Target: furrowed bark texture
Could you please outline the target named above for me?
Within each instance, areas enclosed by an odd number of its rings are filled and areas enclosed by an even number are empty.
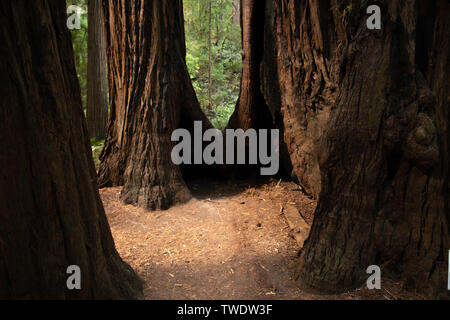
[[[108,51],[110,98],[111,109],[105,146],[100,158],[99,183],[101,187],[123,185],[121,197],[126,203],[132,203],[149,209],[166,208],[175,203],[187,200],[190,196],[179,167],[175,166],[171,160],[171,135],[174,129],[181,127],[192,130],[194,120],[202,121],[204,130],[212,127],[200,108],[190,80],[185,62],[186,51],[185,46],[182,0],[170,1],[146,1],[142,0],[122,1],[103,0]]]
[[[336,52],[338,44],[335,38],[340,26],[334,23],[335,17],[329,13],[330,5],[329,1],[266,1],[264,52],[262,72],[264,95],[277,127],[283,132],[284,144],[287,148],[290,161],[283,161],[286,168],[291,163],[291,176],[299,182],[311,196],[318,198],[321,188],[321,178],[318,157],[318,147],[320,139],[325,129],[331,109],[336,97],[336,80],[337,73]]]
[[[360,286],[367,280],[366,268],[372,264],[380,265],[384,275],[404,280],[408,286],[433,297],[449,297],[447,289],[447,257],[450,244],[449,233],[449,160],[448,156],[449,82],[446,76],[450,71],[449,54],[450,25],[449,20],[449,1],[376,1],[382,10],[382,30],[369,30],[366,26],[366,9],[370,4],[365,1],[352,1],[350,6],[339,5],[337,1],[307,1],[277,0],[275,4],[272,33],[277,45],[278,75],[285,135],[294,168],[299,178],[313,194],[321,193],[310,235],[302,251],[300,274],[304,286],[330,292],[339,292]],[[322,180],[320,190],[314,187],[319,174]]]
[[[89,0],[88,19],[88,58],[87,95],[87,120],[89,133],[91,138],[102,139],[106,138],[106,126],[108,118],[108,89],[107,70],[106,45],[104,31],[103,17],[102,0]]]
[[[94,164],[92,159],[87,128],[81,105],[81,96],[76,73],[70,33],[66,25],[66,7],[64,1],[28,1],[19,0],[0,2],[0,42],[0,152],[0,268],[0,299],[114,299],[136,298],[139,294],[141,284],[133,270],[122,260],[116,251],[104,210],[97,189]],[[69,265],[78,265],[81,269],[81,290],[68,291],[66,284],[67,277],[66,270]]]

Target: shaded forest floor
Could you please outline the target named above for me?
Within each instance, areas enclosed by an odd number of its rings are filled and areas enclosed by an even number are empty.
[[[291,204],[299,210],[308,225],[312,223],[316,202],[305,195],[295,183],[282,181],[256,182],[226,182],[198,181],[190,185],[194,198],[186,204],[176,206],[166,211],[149,212],[120,202],[119,198],[120,188],[109,188],[100,190],[101,195],[117,248],[122,258],[131,265],[145,282],[144,295],[146,299],[321,299],[420,299],[421,297],[402,290],[401,285],[384,279],[382,283],[383,289],[371,291],[364,287],[354,291],[338,295],[317,295],[301,291],[295,276],[298,260],[298,247],[283,216],[283,207]]]

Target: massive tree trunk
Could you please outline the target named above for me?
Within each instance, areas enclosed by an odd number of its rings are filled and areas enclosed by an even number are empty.
[[[278,59],[276,79],[265,79],[265,83],[273,83],[272,100],[280,99],[285,135],[295,173],[310,192],[320,196],[311,233],[302,252],[300,275],[304,286],[325,291],[337,292],[361,286],[367,278],[366,270],[369,265],[376,264],[382,267],[383,275],[403,279],[410,287],[434,296],[447,296],[447,256],[450,245],[449,232],[449,94],[449,82],[446,76],[450,71],[448,55],[450,34],[449,1],[380,1],[383,21],[381,30],[369,30],[366,25],[366,1],[352,1],[350,5],[334,1],[310,1],[276,0],[272,14],[266,14],[266,43],[269,47],[265,68],[270,69],[271,54]]]
[[[125,202],[135,204],[149,209],[166,208],[174,203],[187,200],[190,195],[182,176],[180,168],[174,165],[171,160],[171,135],[174,129],[181,127],[192,130],[194,120],[202,121],[204,130],[212,126],[201,110],[191,83],[185,62],[186,55],[182,1],[155,1],[133,0],[114,1],[103,0],[107,37],[109,72],[110,98],[111,109],[107,137],[101,159],[99,174],[100,186],[124,185],[121,196]]]
[[[106,125],[108,117],[108,103],[107,96],[108,92],[107,73],[106,46],[105,40],[103,19],[102,0],[89,0],[88,17],[88,64],[87,87],[87,120],[90,137],[98,139],[104,139],[106,135]]]
[[[141,283],[132,269],[122,261],[115,249],[113,240],[96,185],[95,171],[89,144],[88,133],[81,105],[81,95],[76,74],[70,34],[66,24],[66,9],[64,1],[31,1],[18,0],[0,2],[0,40],[2,44],[0,50],[0,166],[2,170],[0,174],[0,298],[33,299],[85,299],[136,298]],[[68,291],[66,284],[67,268],[71,265],[78,265],[81,269],[81,290]]]
[[[326,127],[331,107],[334,103],[336,94],[336,51],[337,45],[336,36],[339,32],[340,25],[334,25],[332,16],[327,11],[330,7],[329,1],[268,1],[266,3],[262,77],[263,81],[264,95],[277,125],[283,132],[284,142],[288,152],[291,165],[291,176],[299,182],[311,196],[318,198],[321,188],[321,178],[318,160],[318,145],[321,137]]]

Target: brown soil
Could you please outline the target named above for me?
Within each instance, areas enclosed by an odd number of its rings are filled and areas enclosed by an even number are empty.
[[[400,284],[383,279],[383,289],[370,291],[364,287],[354,291],[338,295],[320,295],[305,292],[299,289],[299,284],[295,279],[299,249],[290,232],[282,213],[283,207],[289,204],[296,206],[308,224],[312,223],[316,202],[305,195],[299,186],[291,182],[275,181],[265,182],[223,182],[201,181],[190,185],[194,197],[190,202],[164,211],[149,211],[129,205],[124,205],[119,199],[120,188],[107,188],[100,191],[117,248],[123,259],[131,265],[145,282],[144,295],[146,299],[416,299],[421,297],[404,291]]]

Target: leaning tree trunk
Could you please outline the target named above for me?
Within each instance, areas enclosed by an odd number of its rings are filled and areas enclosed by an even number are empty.
[[[107,96],[108,92],[107,73],[106,46],[105,40],[103,19],[102,0],[89,0],[88,17],[88,64],[87,87],[87,120],[89,133],[91,138],[104,139],[106,135],[106,126],[108,115],[108,103]]]
[[[0,27],[0,140],[0,242],[0,298],[29,299],[47,299],[136,298],[141,283],[132,269],[123,262],[116,251],[109,227],[97,189],[94,166],[89,145],[88,134],[81,104],[80,90],[76,74],[70,34],[66,26],[66,9],[64,1],[31,1],[18,0],[0,2],[0,16],[2,23]],[[81,269],[81,290],[68,291],[66,284],[67,268],[71,265],[78,265]]]
[[[111,110],[105,147],[100,158],[99,182],[101,186],[111,186],[124,185],[121,197],[127,203],[132,203],[149,209],[166,208],[174,203],[186,200],[190,195],[182,176],[180,168],[174,165],[171,160],[171,135],[173,130],[180,127],[192,130],[194,120],[202,121],[204,130],[212,127],[201,110],[191,83],[185,61],[186,50],[185,45],[182,0],[166,1],[125,0],[121,1],[103,0],[107,37]]]
[[[449,229],[449,82],[445,75],[449,73],[450,6],[448,1],[380,1],[383,21],[381,30],[369,30],[366,25],[366,1],[352,1],[350,6],[335,0],[325,1],[276,0],[272,14],[266,14],[266,43],[269,47],[267,61],[271,61],[270,55],[277,57],[276,79],[265,79],[264,83],[274,83],[273,101],[280,100],[286,139],[296,174],[312,193],[320,196],[311,232],[302,252],[300,275],[304,286],[334,292],[359,287],[367,279],[366,268],[373,264],[380,265],[384,275],[403,279],[410,287],[434,296],[448,297],[447,284],[447,257],[450,246]],[[263,71],[271,67],[266,62]]]

